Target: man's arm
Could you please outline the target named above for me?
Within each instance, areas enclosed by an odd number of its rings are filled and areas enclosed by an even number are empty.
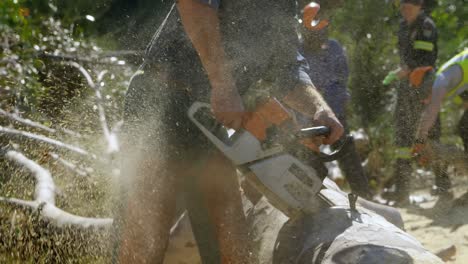
[[[238,92],[235,86],[230,67],[227,63],[226,58],[221,39],[221,34],[219,30],[219,22],[216,10],[195,0],[179,0],[177,6],[185,29],[199,55],[203,65],[209,77],[212,88],[211,102],[213,111],[217,119],[228,127],[237,128],[241,127],[244,108]],[[291,107],[303,113],[317,121],[318,124],[329,126],[332,131],[331,135],[323,142],[330,145],[340,138],[343,133],[343,128],[331,110],[310,82],[310,85],[301,85],[288,95],[285,101]]]
[[[235,85],[231,68],[228,64],[222,43],[217,10],[214,8],[195,0],[179,0],[177,3],[178,10],[185,30],[191,40],[193,45],[197,51],[210,81],[211,87],[211,104],[214,114],[218,121],[231,128],[238,128],[241,126],[244,109],[241,99]]]
[[[344,131],[343,127],[338,120],[333,112],[313,85],[302,84],[304,85],[299,85],[286,96],[283,100],[288,106],[301,113],[311,118],[319,125],[323,125],[329,127],[331,130],[331,134],[327,138],[323,140],[323,144],[333,144],[343,135]]]
[[[457,86],[462,81],[463,77],[463,73],[461,67],[457,65],[453,65],[441,73],[437,75],[436,79],[434,82],[432,89],[431,101],[430,102],[422,114],[420,122],[417,131],[416,138],[422,140],[426,140],[429,132],[436,120],[442,104],[443,99],[450,89]]]
[[[319,92],[313,84],[308,73],[309,72],[309,68],[306,58],[298,51],[296,61],[298,63],[297,72],[298,84],[283,98],[283,102],[293,109],[303,114],[313,120],[318,125],[323,125],[329,127],[331,130],[331,134],[323,140],[323,144],[333,144],[342,136],[344,131],[343,127],[336,117],[334,113],[325,101]]]

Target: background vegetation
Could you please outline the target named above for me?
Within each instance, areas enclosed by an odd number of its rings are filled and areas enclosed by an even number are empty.
[[[110,126],[118,123],[126,86],[132,72],[141,60],[141,53],[167,11],[167,2],[147,0],[2,0],[0,4],[0,108],[55,128],[64,128],[81,133],[85,137],[78,140],[62,135],[53,135],[58,138],[81,143],[98,154],[106,147],[96,139],[100,137],[97,109],[93,91],[79,72],[67,63],[72,61],[80,63],[95,77],[104,70],[108,71],[101,83],[104,104]],[[392,110],[394,106],[395,88],[382,86],[381,82],[387,72],[398,66],[398,55],[396,49],[396,33],[398,25],[398,7],[393,1],[355,0],[346,2],[346,6],[335,15],[333,22],[333,35],[343,43],[347,50],[351,71],[349,87],[352,93],[351,113],[353,129],[363,128],[370,137],[369,170],[376,188],[389,173],[394,156],[392,145]],[[11,206],[0,205],[0,261],[31,261],[50,262],[58,257],[67,262],[103,261],[110,254],[106,242],[109,235],[104,232],[77,232],[66,229],[55,229],[33,214],[27,214]],[[89,216],[110,216],[108,186],[111,175],[108,166],[100,167],[92,171],[93,177],[84,179],[73,177],[47,155],[51,149],[26,141],[15,141],[0,135],[1,148],[14,148],[22,151],[51,171],[61,189],[60,205],[63,209]],[[468,41],[468,7],[463,0],[440,0],[435,2],[432,14],[439,30],[439,65],[465,47]],[[21,168],[12,165],[4,160],[0,160],[0,196],[31,199],[34,183]],[[445,140],[458,143],[453,134],[461,110],[460,106],[449,104],[444,107],[443,118]],[[0,118],[0,126],[21,126],[16,123]],[[78,164],[84,164],[79,158],[70,157]]]

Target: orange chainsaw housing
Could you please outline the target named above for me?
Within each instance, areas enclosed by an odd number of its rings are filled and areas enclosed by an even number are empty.
[[[264,103],[258,105],[254,112],[249,112],[245,118],[242,125],[244,129],[251,133],[254,137],[261,141],[267,140],[267,129],[273,126],[276,126],[281,129],[286,129],[291,128],[291,123],[293,122],[293,118],[283,105],[280,102],[273,98],[274,99],[270,99]],[[303,139],[298,142],[313,150],[318,152],[319,149],[316,143],[316,139]]]
[[[254,112],[249,112],[244,120],[243,124],[243,128],[251,133],[255,137],[261,141],[266,140],[267,136],[267,129],[273,125],[280,126],[286,121],[291,119],[290,115],[284,107],[275,99],[269,99],[268,101],[262,104],[258,105]]]

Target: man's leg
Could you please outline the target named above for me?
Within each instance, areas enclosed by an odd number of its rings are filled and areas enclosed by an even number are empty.
[[[460,120],[458,126],[458,130],[459,134],[462,139],[464,147],[465,153],[468,153],[468,110],[465,110],[463,115]]]
[[[454,195],[451,195],[451,182],[447,170],[448,166],[445,162],[436,160],[432,162],[431,167],[435,175],[435,188],[433,188],[433,193],[437,195],[445,196],[445,198],[450,198]],[[428,137],[431,141],[438,142],[440,141],[441,131],[441,126],[440,117],[438,117],[433,127],[430,131]]]
[[[174,176],[173,174],[163,169],[164,165],[157,166],[159,161],[149,159],[144,161],[137,169],[134,182],[128,196],[128,201],[123,213],[123,217],[119,259],[119,263],[163,263],[165,252],[168,242],[170,229],[173,222],[175,210],[175,196],[176,192]]]
[[[206,195],[201,187],[201,168],[207,165],[207,161],[206,157],[203,159],[192,157],[196,160],[188,172],[188,177],[181,179],[183,182],[179,184],[184,191],[184,199],[191,225],[193,234],[197,244],[202,263],[221,263],[221,259],[219,247],[217,240],[217,235],[215,231],[213,219],[209,217],[210,211],[206,202]]]
[[[178,168],[176,164],[171,164],[168,153],[163,147],[166,140],[164,131],[166,127],[162,125],[160,116],[164,116],[166,104],[161,98],[170,99],[166,97],[160,96],[160,91],[166,90],[167,86],[158,80],[148,72],[144,72],[148,68],[142,67],[132,78],[126,96],[124,111],[123,147],[124,151],[122,155],[122,173],[121,184],[126,188],[120,211],[117,217],[119,225],[120,240],[118,254],[119,263],[162,263],[167,245],[170,231],[175,212],[175,198],[176,192],[175,177],[177,173],[173,168]]]
[[[407,82],[401,82],[398,92],[395,114],[395,144],[398,152],[404,149],[410,149],[413,140],[411,125],[411,113],[412,109],[411,104],[413,103],[410,97],[409,88]],[[404,204],[409,201],[410,175],[411,177],[412,168],[411,161],[407,158],[397,158],[394,167],[394,177],[396,189],[395,198],[395,202]]]
[[[236,171],[231,163],[223,155],[218,152],[213,152],[207,161],[206,166],[201,168],[200,175],[199,187],[205,195],[205,203],[215,227],[221,254],[222,263],[249,263],[249,249],[248,226],[243,211],[240,194],[240,188],[237,177]]]

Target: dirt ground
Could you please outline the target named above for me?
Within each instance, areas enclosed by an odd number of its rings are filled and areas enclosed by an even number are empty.
[[[427,209],[422,211],[414,208],[400,209],[403,219],[405,223],[406,231],[418,239],[426,248],[432,252],[436,252],[443,249],[455,246],[456,252],[453,258],[446,263],[452,263],[463,264],[468,263],[468,205],[466,204],[463,206],[458,206],[453,208],[447,212],[443,212],[439,214],[434,213]],[[464,184],[459,183],[454,189],[456,199],[464,194],[467,190],[466,180]],[[427,208],[432,208],[436,200],[433,198],[429,201],[419,204],[420,207]],[[421,191],[416,194],[430,197],[427,191]]]

